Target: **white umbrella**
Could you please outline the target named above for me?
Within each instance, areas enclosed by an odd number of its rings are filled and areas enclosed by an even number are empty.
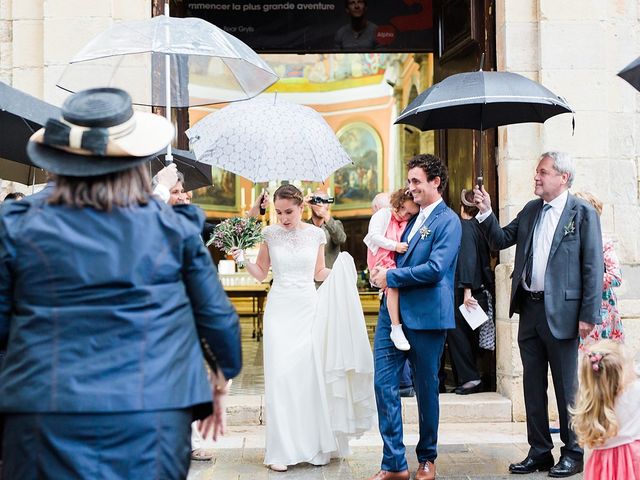
[[[251,98],[277,81],[278,77],[266,63],[249,47],[241,41],[210,23],[198,18],[176,18],[163,15],[144,20],[116,23],[96,37],[74,56],[58,83],[59,87],[72,92],[95,87],[118,87],[130,93],[134,104],[143,105],[164,106],[170,120],[170,106],[183,107],[236,101]]]
[[[333,172],[351,161],[333,131],[319,113],[308,107],[280,100],[264,98],[256,98],[251,100],[232,104],[205,117],[186,132],[198,161],[210,164],[245,177],[256,183],[277,180],[325,181]]]

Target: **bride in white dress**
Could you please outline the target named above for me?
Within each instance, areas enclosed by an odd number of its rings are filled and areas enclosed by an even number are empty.
[[[332,271],[325,267],[324,254],[325,234],[321,229],[301,221],[304,206],[302,193],[293,185],[283,185],[274,192],[274,202],[279,224],[264,228],[264,238],[255,263],[245,262],[247,271],[260,282],[265,279],[271,266],[273,271],[273,283],[268,295],[264,315],[264,353],[266,448],[264,463],[274,470],[285,471],[287,466],[305,462],[324,466],[332,457],[343,455],[349,449],[341,435],[333,430],[329,410],[335,415],[335,402],[328,400],[322,363],[322,347],[318,347],[317,331],[312,332],[318,301],[314,281],[324,281]],[[232,255],[237,259],[241,251],[235,250]],[[366,355],[371,356],[368,345]],[[363,398],[362,393],[354,395]]]

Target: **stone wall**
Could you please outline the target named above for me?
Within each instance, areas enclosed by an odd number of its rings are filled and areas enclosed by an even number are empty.
[[[573,154],[577,167],[577,176],[572,191],[591,191],[605,203],[602,221],[604,235],[613,238],[623,267],[624,282],[618,293],[629,345],[640,345],[640,293],[634,287],[640,279],[640,247],[637,233],[640,229],[640,212],[638,191],[640,118],[638,114],[640,94],[615,74],[638,55],[636,47],[640,36],[638,2],[630,0],[522,0],[515,2],[497,0],[496,5],[497,61],[499,70],[513,71],[540,82],[557,94],[565,97],[575,111],[575,132],[571,131],[571,116],[567,114],[556,116],[543,125],[529,124],[499,128],[499,200],[494,202],[503,225],[511,221],[526,202],[533,198],[533,177],[538,154],[548,150],[564,150]],[[508,319],[510,279],[514,248],[502,252],[497,274],[498,386],[500,392],[512,398],[514,419],[523,420],[522,385],[522,368],[517,347],[517,316]]]
[[[92,38],[107,28],[116,21],[142,19],[151,17],[151,0],[0,0],[0,80],[6,82],[19,89],[60,106],[68,94],[55,85],[69,60]],[[0,180],[0,202],[7,193],[18,190],[26,191],[24,186]],[[26,192],[31,193],[30,187]]]

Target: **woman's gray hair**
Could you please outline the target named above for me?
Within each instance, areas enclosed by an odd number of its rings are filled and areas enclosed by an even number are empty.
[[[553,167],[558,173],[562,174],[566,173],[568,176],[567,186],[569,189],[572,185],[575,177],[575,166],[572,158],[567,152],[549,151],[540,155],[538,162],[547,157],[551,158],[553,161]]]

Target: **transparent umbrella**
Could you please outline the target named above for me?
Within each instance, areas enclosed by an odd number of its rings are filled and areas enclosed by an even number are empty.
[[[251,98],[277,81],[278,77],[268,65],[249,47],[238,39],[206,21],[196,18],[175,18],[162,15],[145,20],[116,23],[93,39],[79,52],[75,55],[59,80],[58,86],[72,92],[94,87],[116,87],[128,91],[135,104],[167,107],[167,117],[170,117],[170,107],[183,107],[236,101]]]
[[[294,180],[325,181],[333,172],[351,161],[332,130],[320,114],[311,108],[273,98],[257,98],[232,104],[205,117],[186,132],[198,161],[210,164],[245,177],[254,182],[264,182],[274,180]]]

